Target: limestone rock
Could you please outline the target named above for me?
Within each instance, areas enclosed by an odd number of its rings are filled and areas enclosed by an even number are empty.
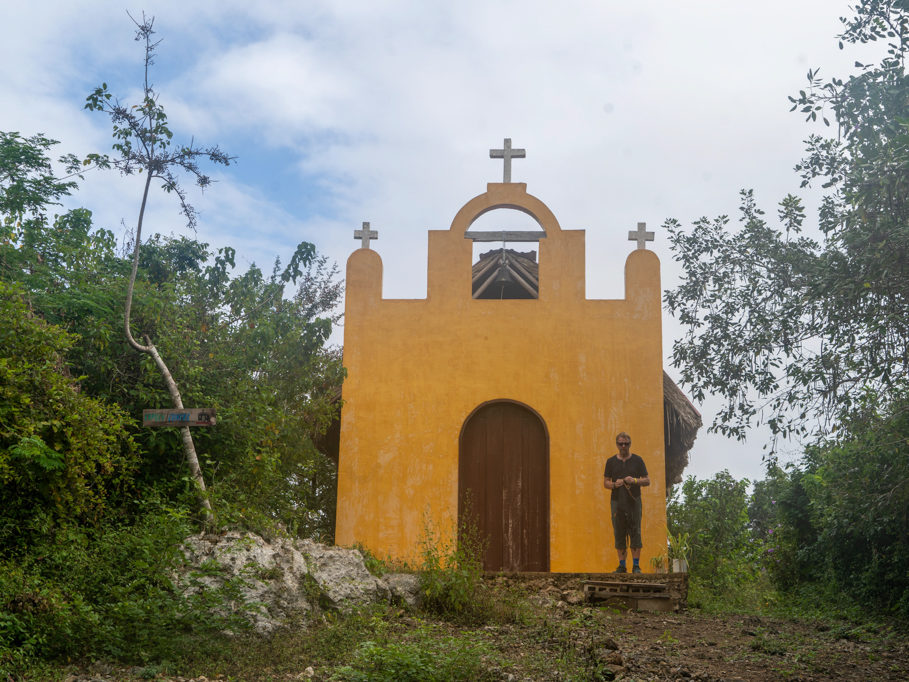
[[[584,603],[586,600],[584,593],[578,590],[570,590],[565,593],[564,599],[568,604],[573,605],[578,605]]]
[[[421,602],[420,581],[419,576],[415,574],[403,573],[391,573],[383,576],[382,579],[389,589],[392,601],[412,608],[419,607]]]
[[[388,601],[389,593],[387,585],[367,570],[361,553],[357,550],[325,545],[309,540],[297,540],[296,545],[308,559],[310,564],[310,573],[322,591],[319,602],[324,606],[346,611],[355,605],[384,601]]]
[[[183,549],[188,567],[177,578],[177,583],[187,591],[198,591],[204,588],[220,588],[229,580],[238,578],[243,582],[239,592],[244,602],[248,605],[255,629],[264,635],[272,631],[291,616],[312,611],[313,605],[305,588],[309,568],[306,559],[290,539],[278,539],[271,543],[252,533],[227,532],[221,535],[206,534],[191,536],[184,541]]]
[[[252,533],[226,532],[221,534],[203,534],[191,536],[184,541],[183,548],[186,564],[175,578],[175,583],[187,593],[220,588],[229,581],[240,582],[239,592],[244,604],[225,604],[225,608],[235,611],[245,607],[257,632],[267,634],[284,624],[291,618],[325,608],[347,611],[355,605],[388,601],[390,594],[388,586],[381,580],[369,573],[358,550],[323,545],[310,540],[279,538],[269,542]]]

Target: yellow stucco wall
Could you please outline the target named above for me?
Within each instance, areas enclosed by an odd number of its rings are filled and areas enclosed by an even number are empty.
[[[343,387],[336,537],[338,545],[361,543],[380,556],[414,560],[426,515],[451,538],[457,514],[459,435],[465,420],[478,405],[491,400],[510,399],[531,406],[545,420],[550,446],[550,570],[554,572],[604,572],[616,566],[607,490],[602,485],[604,461],[615,452],[615,433],[626,430],[633,439],[632,451],[644,458],[653,484],[643,490],[643,569],[650,570],[649,558],[666,549],[661,326],[660,261],[652,251],[632,249],[625,266],[625,299],[586,300],[584,230],[562,231],[554,215],[520,183],[488,184],[487,192],[472,199],[458,212],[449,230],[429,231],[427,299],[420,300],[382,299],[382,261],[375,251],[360,248],[348,258],[343,361],[349,373]],[[539,300],[473,300],[471,293],[472,242],[462,236],[476,217],[496,208],[519,209],[535,217],[547,234],[539,249]]]

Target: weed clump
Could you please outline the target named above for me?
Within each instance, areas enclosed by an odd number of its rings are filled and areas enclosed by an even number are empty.
[[[355,652],[351,664],[338,669],[333,679],[349,682],[442,682],[470,681],[499,678],[492,676],[494,654],[489,645],[472,637],[438,637],[433,628],[420,628],[414,634],[415,641],[379,643],[372,641],[363,642]]]
[[[445,538],[427,518],[424,522],[424,531],[420,544],[421,564],[420,579],[423,606],[427,611],[466,622],[483,622],[488,620],[490,599],[483,583],[483,555],[485,551],[485,543],[474,525],[465,521],[460,524],[455,543]]]

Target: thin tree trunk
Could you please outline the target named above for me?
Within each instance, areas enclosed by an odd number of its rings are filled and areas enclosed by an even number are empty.
[[[142,199],[135,236],[134,251],[130,278],[128,284],[125,306],[124,323],[125,334],[129,344],[139,351],[145,353],[151,353],[150,347],[139,344],[133,337],[130,325],[132,301],[137,273],[142,230],[144,215],[152,177],[152,173],[148,171]]]
[[[179,389],[167,366],[148,336],[144,337],[145,345],[138,343],[132,335],[130,321],[133,295],[137,273],[143,221],[152,175],[148,171],[137,224],[131,274],[129,280],[125,305],[124,324],[126,337],[130,345],[140,352],[151,355],[167,386],[175,409],[184,409]],[[196,485],[198,500],[206,520],[211,520],[213,516],[211,505],[206,492],[206,487],[189,427],[181,426],[181,432],[184,454],[192,477]]]
[[[206,493],[206,487],[189,427],[181,426],[181,432],[184,452],[190,472],[196,484],[200,504],[207,520],[212,517],[212,509]],[[168,368],[155,347],[146,335],[147,352],[151,355],[160,371],[170,392],[173,404],[175,409],[184,409],[180,392]]]

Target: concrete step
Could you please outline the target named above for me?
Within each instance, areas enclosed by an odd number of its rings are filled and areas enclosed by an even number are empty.
[[[615,579],[608,580],[587,580],[583,582],[583,590],[587,600],[611,603],[629,609],[645,611],[677,611],[680,607],[680,598],[670,593],[668,581],[657,581],[652,579],[646,583],[639,580]]]

